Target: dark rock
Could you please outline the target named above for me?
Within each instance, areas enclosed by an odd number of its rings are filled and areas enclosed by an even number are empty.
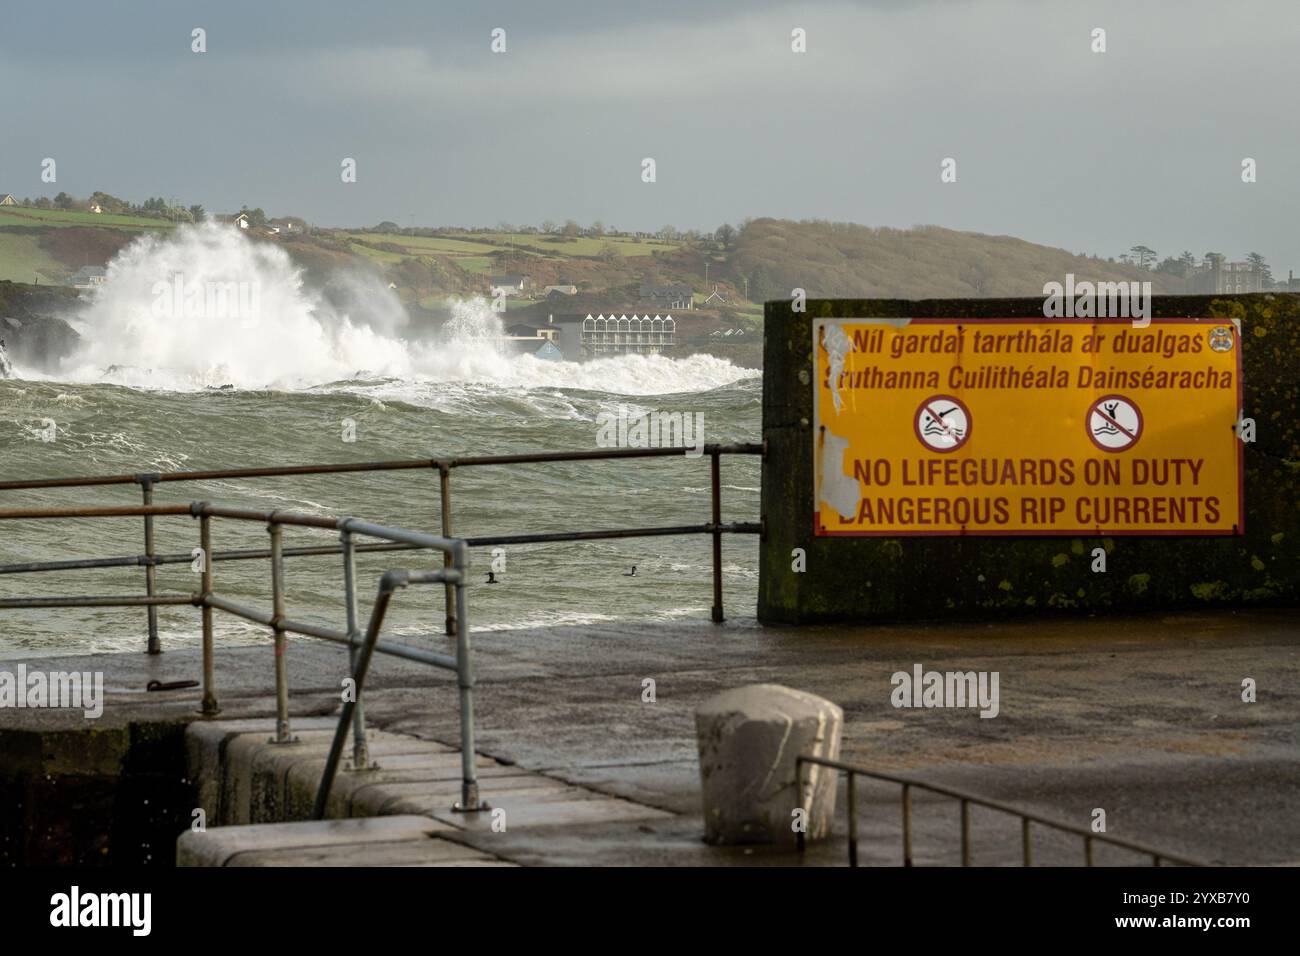
[[[0,280],[0,333],[11,361],[21,367],[49,370],[75,349],[80,337],[63,318],[75,309],[77,300],[76,291],[59,287],[30,285]]]

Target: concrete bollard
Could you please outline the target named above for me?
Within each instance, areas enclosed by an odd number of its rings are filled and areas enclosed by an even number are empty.
[[[796,790],[796,756],[839,757],[844,711],[838,706],[815,695],[774,684],[757,684],[725,691],[704,702],[695,712],[707,842],[711,844],[793,844],[796,838],[794,809],[804,809],[807,841],[825,838],[830,833],[835,808],[837,771],[805,764],[801,788]]]

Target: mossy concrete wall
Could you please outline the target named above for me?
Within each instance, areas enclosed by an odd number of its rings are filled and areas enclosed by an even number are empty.
[[[986,537],[814,538],[813,533],[813,319],[824,318],[889,317],[1042,317],[1042,299],[906,300],[807,300],[805,312],[793,312],[790,302],[769,302],[765,311],[763,402],[763,432],[768,447],[762,485],[762,506],[766,527],[761,553],[758,616],[764,622],[795,623],[997,617],[1014,614],[1078,614],[1227,606],[1300,605],[1300,294],[1259,294],[1232,296],[1168,296],[1153,298],[1154,317],[1218,317],[1242,320],[1244,415],[1255,419],[1258,437],[1244,448],[1245,535],[1228,537]],[[1091,553],[1098,545],[1107,551],[1107,571],[1091,572]],[[792,550],[806,550],[807,571],[792,571]],[[926,582],[945,581],[945,596],[938,600]]]

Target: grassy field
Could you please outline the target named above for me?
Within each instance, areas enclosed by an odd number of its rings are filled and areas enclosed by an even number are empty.
[[[405,256],[385,250],[377,249],[360,242],[349,242],[349,249],[355,253],[380,262],[395,263],[402,261]]]
[[[57,228],[75,226],[111,227],[127,230],[165,230],[173,228],[173,223],[163,220],[125,215],[99,214],[75,211],[47,210],[24,207],[5,206],[0,208],[0,226],[52,227]]]
[[[567,257],[577,256],[594,257],[599,255],[607,243],[612,245],[623,255],[629,257],[648,256],[657,250],[661,251],[676,248],[677,243],[660,240],[646,240],[618,237],[575,237],[571,239],[562,237],[536,234],[474,233],[473,237],[490,240],[496,244],[490,248],[498,249],[512,245],[545,254]]]
[[[53,259],[39,246],[39,235],[34,232],[27,234],[20,232],[0,232],[0,279],[29,283],[54,283],[62,281],[71,271]]]
[[[467,233],[428,237],[349,232],[344,234],[350,241],[376,244],[387,243],[411,249],[413,254],[428,253],[481,256],[513,247],[553,257],[594,257],[599,255],[607,243],[613,245],[622,255],[630,257],[649,256],[655,251],[669,250],[678,246],[676,242],[618,237],[579,237],[567,238],[548,235],[520,233]]]
[[[490,244],[445,237],[426,237],[368,233],[345,233],[346,238],[352,242],[372,244],[390,244],[409,249],[411,255],[432,254],[465,255],[479,255],[496,251],[496,247]]]

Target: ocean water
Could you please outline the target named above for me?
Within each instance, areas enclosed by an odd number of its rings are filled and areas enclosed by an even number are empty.
[[[280,248],[250,243],[231,230],[208,228],[132,245],[110,264],[107,281],[71,318],[83,336],[83,349],[54,369],[16,368],[0,385],[0,480],[164,471],[596,449],[603,415],[679,412],[702,416],[706,442],[758,441],[760,433],[760,374],[709,356],[625,356],[577,364],[503,355],[493,345],[499,321],[483,301],[457,302],[451,322],[437,335],[415,334],[388,288],[367,275],[338,276],[327,296],[309,288]],[[494,554],[475,548],[469,606],[473,629],[494,629],[603,621],[708,618],[711,603],[710,540],[701,536],[505,547],[499,585],[484,583]],[[709,518],[709,460],[676,455],[665,459],[504,466],[453,471],[453,533],[468,536],[700,523]],[[156,503],[205,501],[363,519],[436,533],[440,528],[438,474],[432,470],[161,484]],[[144,609],[0,610],[0,656],[144,649]],[[0,522],[0,563],[134,555],[143,551],[141,518]],[[341,558],[288,558],[287,607],[292,617],[342,627]],[[143,593],[142,568],[0,575],[0,596]],[[757,580],[757,541],[749,535],[724,538],[724,589],[729,616],[753,616]],[[0,493],[0,508],[138,503],[138,485]],[[442,630],[442,589],[411,588],[397,597],[386,633],[412,639]],[[722,464],[723,520],[758,520],[758,459],[734,456]],[[269,566],[265,560],[217,563],[215,590],[243,603],[270,609]],[[173,288],[206,288],[243,282],[257,308],[236,314],[184,309]],[[399,552],[358,558],[363,619],[384,569],[438,566],[441,556]],[[198,644],[199,610],[183,606],[158,611],[164,648]],[[198,545],[198,523],[187,516],[156,518],[157,552],[185,554]],[[214,549],[267,547],[268,535],[260,524],[216,520]],[[269,641],[267,630],[217,613],[218,644]],[[199,577],[183,563],[158,569],[159,589],[190,593]],[[336,541],[331,533],[286,528],[285,547]]]

